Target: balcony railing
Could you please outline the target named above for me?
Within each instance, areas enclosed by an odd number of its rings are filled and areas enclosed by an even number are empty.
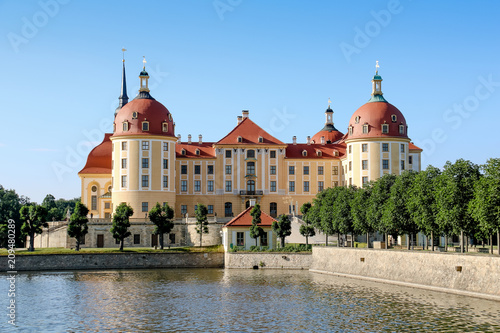
[[[244,196],[247,195],[261,195],[259,196],[263,195],[263,191],[261,190],[254,191],[244,190],[240,190],[240,195]]]

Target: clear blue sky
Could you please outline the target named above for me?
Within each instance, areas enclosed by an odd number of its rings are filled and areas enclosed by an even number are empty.
[[[0,184],[40,202],[47,193],[66,198],[80,197],[80,183],[77,173],[85,164],[87,153],[112,127],[113,112],[118,100],[121,76],[121,48],[125,47],[129,98],[136,95],[143,54],[147,58],[152,95],[172,112],[178,135],[203,135],[205,141],[217,141],[234,127],[242,109],[249,109],[251,118],[282,141],[290,142],[295,134],[301,143],[322,128],[328,97],[332,99],[336,127],[345,133],[351,114],[369,99],[376,60],[380,61],[384,96],[406,115],[411,139],[424,149],[423,168],[430,164],[441,168],[447,160],[464,158],[480,164],[492,157],[499,157],[500,91],[500,3],[492,1],[258,1],[254,0],[102,1],[50,0],[32,1],[4,0],[0,3],[0,57],[2,79],[0,85]]]

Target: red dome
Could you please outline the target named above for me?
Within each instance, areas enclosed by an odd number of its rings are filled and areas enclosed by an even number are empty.
[[[103,141],[90,152],[88,156],[86,165],[84,167],[78,174],[111,174],[112,164],[112,159],[111,155],[112,151],[112,144],[110,140],[111,133],[106,133]]]
[[[130,135],[152,135],[175,136],[174,131],[173,119],[168,109],[163,105],[151,97],[147,98],[138,97],[128,103],[120,109],[115,118],[115,131],[113,136]],[[148,130],[143,129],[143,123],[148,123]],[[123,124],[127,122],[127,126]]]
[[[349,131],[346,140],[360,138],[383,137],[397,137],[408,138],[407,133],[407,124],[403,115],[396,107],[389,103],[385,102],[368,102],[355,111],[349,122],[349,128],[352,127],[352,131]],[[382,128],[383,124],[388,124],[387,133],[383,133]],[[368,133],[363,133],[363,129],[364,125],[368,125]],[[402,129],[400,129],[400,125],[402,125]]]
[[[311,139],[311,143],[320,144],[321,144],[321,137],[324,137],[325,143],[328,144],[333,143],[341,139],[344,135],[339,131],[335,129],[333,130],[327,130],[323,129],[314,135]]]

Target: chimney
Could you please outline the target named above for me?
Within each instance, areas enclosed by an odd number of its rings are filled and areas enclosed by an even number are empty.
[[[199,145],[203,144],[202,143],[202,136],[203,135],[199,134]]]
[[[325,143],[325,138],[323,135],[321,138],[321,144],[324,145]]]
[[[249,116],[249,110],[242,110],[242,117],[244,118],[248,118]]]
[[[241,116],[237,116],[237,124],[240,124],[243,119],[243,117]]]
[[[181,141],[181,134],[178,134],[177,137],[179,144]]]
[[[307,144],[310,145],[311,143],[311,137],[309,136],[307,136]]]
[[[292,139],[293,141],[293,145],[296,145],[297,143],[296,135],[295,137],[294,135]]]
[[[191,144],[191,140],[192,138],[191,134],[188,134],[188,144]]]

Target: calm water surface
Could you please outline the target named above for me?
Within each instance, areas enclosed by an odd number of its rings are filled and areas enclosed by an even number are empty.
[[[330,276],[301,271],[260,270],[188,269],[159,270],[124,270],[102,271],[46,272],[18,274],[16,302],[18,327],[14,330],[7,323],[5,309],[0,326],[0,332],[29,332],[500,332],[500,302],[496,302],[396,286]],[[6,309],[7,282],[2,275],[0,307]]]

